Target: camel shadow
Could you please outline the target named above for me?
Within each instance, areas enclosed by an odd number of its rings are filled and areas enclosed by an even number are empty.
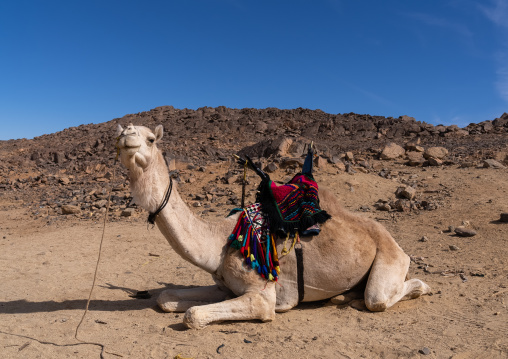
[[[163,313],[158,307],[156,303],[156,299],[163,290],[170,288],[181,289],[195,287],[191,286],[174,285],[165,283],[161,283],[164,287],[157,288],[146,290],[152,297],[144,299],[132,297],[139,291],[131,288],[116,286],[106,282],[106,285],[101,285],[101,287],[113,290],[120,290],[126,293],[126,300],[92,299],[89,306],[89,311],[135,311],[150,308],[155,311]],[[29,301],[24,299],[0,302],[0,314],[15,314],[44,313],[55,312],[65,310],[84,310],[88,299],[84,298],[82,299],[77,299],[58,301],[53,300],[36,302]]]

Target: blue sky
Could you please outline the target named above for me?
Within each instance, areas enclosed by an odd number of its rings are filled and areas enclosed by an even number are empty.
[[[194,109],[205,106],[249,107],[310,108],[336,114],[352,112],[393,117],[408,115],[429,123],[457,124],[462,127],[472,122],[492,120],[508,110],[508,0],[429,0],[425,1],[279,0],[242,1],[238,0],[138,1],[17,0],[0,2],[0,140],[15,138],[30,138],[81,124],[98,123],[165,105]]]

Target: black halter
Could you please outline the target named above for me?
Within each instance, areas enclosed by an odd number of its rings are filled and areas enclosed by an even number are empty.
[[[155,224],[155,220],[157,216],[164,208],[167,204],[169,200],[172,190],[173,183],[172,178],[170,175],[170,182],[163,199],[162,202],[156,211],[152,213],[149,213],[148,220],[147,218],[148,223],[152,224],[153,225]]]

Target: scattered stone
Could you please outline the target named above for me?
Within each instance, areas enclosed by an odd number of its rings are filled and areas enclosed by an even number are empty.
[[[459,249],[460,248],[454,245],[450,245],[449,248],[451,251],[458,251]]]
[[[471,237],[476,235],[478,233],[472,229],[467,228],[463,226],[458,226],[460,227],[455,228],[455,232],[458,236],[463,237]]]
[[[124,217],[130,217],[134,214],[135,210],[134,208],[127,208],[123,210],[122,209],[121,216]]]
[[[418,351],[420,352],[418,353],[425,355],[430,355],[431,353],[430,349],[428,347],[424,347]]]
[[[499,162],[493,159],[488,159],[483,162],[483,167],[485,168],[487,168],[502,169],[507,167],[505,166]]]
[[[390,205],[387,203],[381,202],[379,202],[374,205],[377,210],[386,211],[390,211],[392,209]]]
[[[405,199],[400,199],[391,204],[390,202],[390,206],[400,212],[406,212],[410,211],[411,207],[411,204],[409,200]]]
[[[68,185],[70,183],[70,179],[67,177],[63,177],[59,179],[59,183],[63,184],[64,185]]]
[[[508,223],[508,213],[501,213],[500,217],[499,222]]]
[[[395,143],[388,143],[381,152],[380,157],[383,160],[392,160],[404,156],[405,152],[404,148],[400,146]]]
[[[82,213],[81,212],[81,208],[77,206],[71,205],[62,205],[61,209],[63,215],[76,214]]]
[[[422,236],[419,241],[422,242],[427,242],[428,240],[429,239],[425,236]]]
[[[414,199],[416,195],[416,191],[413,187],[407,186],[405,187],[400,187],[396,190],[395,195],[399,198],[405,198],[410,200]]]

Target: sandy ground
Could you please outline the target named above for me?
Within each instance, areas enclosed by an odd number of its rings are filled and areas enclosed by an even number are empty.
[[[165,288],[181,288],[213,284],[210,276],[189,264],[175,254],[157,229],[149,230],[143,217],[127,219],[121,222],[108,222],[96,286],[89,311],[79,331],[80,339],[105,344],[108,358],[218,358],[448,358],[508,358],[508,313],[506,305],[508,298],[508,223],[498,223],[500,213],[507,212],[508,170],[446,167],[442,168],[412,168],[392,164],[393,169],[399,171],[399,180],[418,181],[418,196],[443,203],[437,210],[414,213],[391,213],[372,210],[361,214],[377,219],[386,226],[406,252],[415,258],[410,268],[410,275],[422,279],[431,286],[433,295],[399,303],[385,312],[374,313],[347,305],[337,306],[327,301],[303,304],[268,323],[253,321],[214,324],[200,331],[186,329],[182,323],[183,314],[163,313],[156,307],[155,298]],[[102,223],[69,218],[48,226],[44,220],[33,221],[16,203],[3,201],[0,206],[0,358],[99,358],[101,349],[93,345],[59,346],[75,342],[74,333],[83,313],[91,285],[102,232]],[[379,199],[391,199],[400,183],[371,174],[357,173],[353,175],[322,170],[315,173],[319,183],[335,190],[348,210],[357,211],[362,206],[372,206]],[[460,226],[464,220],[479,233],[475,237],[462,238],[446,231],[449,225]],[[147,289],[153,296],[149,299],[135,299],[129,295]],[[199,186],[210,180],[203,174],[193,186]],[[186,184],[179,189],[182,194],[193,192],[193,188]]]

